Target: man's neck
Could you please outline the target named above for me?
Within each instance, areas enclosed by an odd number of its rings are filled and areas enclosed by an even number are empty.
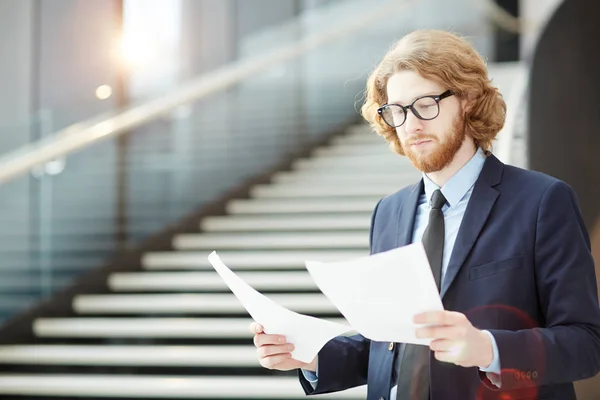
[[[441,170],[429,173],[427,173],[427,177],[433,182],[440,187],[442,187],[462,168],[470,161],[475,154],[477,150],[473,141],[468,139],[463,142],[461,147],[455,155],[450,164]]]

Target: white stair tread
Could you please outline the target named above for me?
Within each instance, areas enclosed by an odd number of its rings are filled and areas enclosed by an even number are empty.
[[[403,183],[408,184],[414,184],[421,178],[421,174],[415,170],[414,171],[402,169],[403,170],[361,171],[342,171],[338,170],[320,171],[318,174],[313,171],[306,171],[280,172],[273,175],[271,181],[277,184],[292,183],[319,184],[349,185],[378,184],[386,185],[392,182],[396,182],[398,191],[403,187]]]
[[[315,157],[320,157],[324,156],[329,157],[334,157],[338,156],[342,157],[350,155],[366,155],[370,156],[379,155],[388,155],[390,154],[395,155],[386,143],[380,142],[382,143],[368,144],[361,144],[351,143],[347,144],[339,143],[334,146],[326,146],[315,149],[312,153]],[[401,156],[397,155],[395,156],[399,157]]]
[[[366,182],[363,184],[339,185],[333,184],[325,184],[321,185],[313,183],[299,184],[298,183],[292,184],[258,185],[251,189],[250,196],[254,198],[277,198],[332,197],[374,196],[383,197],[400,189],[399,182],[389,182],[385,184],[370,184]]]
[[[335,137],[330,142],[332,146],[340,144],[346,145],[353,144],[359,144],[380,145],[385,147],[387,143],[384,138],[377,135],[377,134],[366,131],[358,134],[348,134]]]
[[[340,212],[372,212],[375,206],[381,197],[379,196],[372,196],[363,198],[322,200],[312,199],[263,199],[241,200],[234,200],[229,202],[226,207],[228,212],[233,214],[270,213],[293,213],[316,212],[325,212],[329,213]]]
[[[332,251],[325,250],[287,251],[254,251],[250,252],[238,251],[220,251],[216,249],[224,263],[233,270],[240,269],[305,269],[305,261],[320,261],[324,262],[335,261],[344,261],[367,256],[369,251],[361,250],[354,250]],[[143,268],[150,269],[186,268],[197,269],[213,269],[208,260],[209,251],[193,252],[194,251],[184,252],[154,252],[146,253],[142,259]]]
[[[384,168],[401,170],[404,169],[411,170],[415,169],[408,159],[400,158],[370,158],[366,159],[360,156],[353,157],[333,157],[325,158],[303,159],[295,161],[292,165],[292,169],[296,171],[334,170],[342,170],[355,171],[384,169]]]
[[[230,313],[247,313],[238,299],[231,292],[221,294],[118,294],[96,295],[80,295],[75,297],[73,301],[73,307],[76,312],[82,314],[133,314],[192,313],[221,314]],[[319,293],[303,293],[301,294],[270,294],[266,297],[287,308],[300,313],[340,313],[328,298]]]
[[[114,273],[109,278],[109,287],[115,291],[141,291],[198,290],[229,290],[221,277],[214,271],[207,271],[203,272],[147,272],[125,273]],[[307,271],[287,271],[285,272],[237,272],[239,277],[257,290],[273,289],[280,290],[313,290],[318,288]]]
[[[0,347],[0,363],[59,365],[73,365],[136,366],[227,366],[237,367],[241,366],[260,367],[255,347],[246,345],[230,346],[221,345],[213,346],[192,346],[124,345],[8,345]]]
[[[234,249],[299,248],[368,248],[369,243],[368,232],[330,232],[321,233],[310,232],[306,233],[262,233],[240,234],[193,234],[177,235],[172,242],[175,249],[183,250],[204,249]]]
[[[201,221],[200,227],[203,231],[212,232],[217,232],[233,230],[260,231],[277,231],[312,230],[315,234],[317,230],[346,229],[369,229],[371,214],[370,212],[358,212],[356,213],[338,216],[322,215],[296,215],[286,216],[274,214],[270,215],[236,215],[208,217]]]
[[[366,153],[360,152],[358,147],[354,152],[339,153],[341,152],[333,153],[314,153],[309,157],[299,158],[294,162],[304,162],[309,163],[310,161],[315,162],[332,163],[339,162],[343,164],[359,161],[363,163],[397,162],[398,161],[405,163],[410,160],[408,158],[394,153],[384,144],[381,148],[381,151],[377,152]]]
[[[237,376],[194,377],[186,376],[157,376],[109,375],[73,375],[55,374],[50,375],[34,374],[12,374],[10,375],[0,375],[0,394],[7,395],[101,397],[130,398],[232,398],[247,399],[251,398],[262,399],[302,399],[306,397],[297,378],[290,377],[258,376],[249,377]],[[335,399],[366,399],[366,385],[346,391],[324,395],[319,397]]]
[[[248,328],[252,320],[248,318],[124,318],[55,318],[39,319],[34,322],[33,328],[36,335],[42,337],[91,338],[213,338],[217,337],[226,338],[252,338]],[[343,318],[333,318],[328,320],[347,324]]]

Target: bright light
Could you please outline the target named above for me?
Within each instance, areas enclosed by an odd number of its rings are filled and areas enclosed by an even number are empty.
[[[100,85],[96,90],[96,97],[101,100],[104,100],[109,98],[112,94],[112,88],[108,85]]]
[[[125,66],[130,70],[139,70],[145,67],[149,64],[155,61],[158,55],[156,49],[157,43],[148,35],[147,31],[141,29],[136,32],[130,32],[122,37],[120,44],[120,56]]]

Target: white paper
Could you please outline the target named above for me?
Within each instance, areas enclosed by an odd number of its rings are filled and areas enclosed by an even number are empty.
[[[443,310],[443,305],[422,243],[417,243],[351,261],[326,263],[306,261],[306,267],[320,289],[339,310],[353,328],[364,336],[374,341],[399,342],[429,345],[432,339],[418,339],[414,332],[420,325],[413,324],[412,319],[416,314],[427,311]]]
[[[254,320],[263,326],[265,333],[272,334],[284,335],[289,343],[294,344],[295,350],[291,353],[294,359],[307,363],[311,362],[325,344],[330,340],[335,337],[352,330],[349,326],[308,316],[294,312],[274,302],[254,289],[246,283],[227,267],[220,259],[216,252],[212,252],[208,258],[211,264],[242,304]]]

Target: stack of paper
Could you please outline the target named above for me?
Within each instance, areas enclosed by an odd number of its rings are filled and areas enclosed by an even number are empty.
[[[251,287],[230,270],[220,259],[216,252],[209,254],[209,261],[253,319],[264,327],[266,333],[284,335],[295,347],[292,357],[303,362],[311,362],[326,342],[339,335],[354,330],[373,341],[400,342],[428,345],[431,339],[418,339],[415,335],[416,325],[411,321],[414,315],[427,311],[444,310],[422,243],[417,243],[351,261],[325,263],[306,260],[306,268],[323,294],[335,305],[350,325],[340,324],[296,313],[274,302]]]

